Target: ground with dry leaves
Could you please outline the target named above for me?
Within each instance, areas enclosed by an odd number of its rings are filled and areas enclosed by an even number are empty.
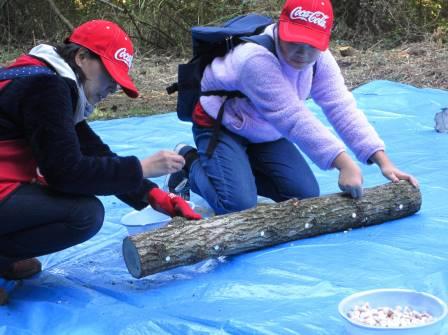
[[[370,49],[361,51],[336,45],[332,46],[332,50],[338,62],[345,77],[347,86],[351,89],[355,88],[370,81],[379,79],[396,81],[420,87],[430,87],[448,90],[448,45],[429,41],[406,45],[392,50],[382,50]],[[175,111],[176,94],[169,97],[164,89],[176,80],[177,64],[187,60],[169,56],[145,56],[141,57],[137,55],[133,71],[133,75],[141,92],[140,98],[134,100],[128,99],[122,94],[118,94],[109,98],[101,105],[96,113],[95,118],[101,119],[106,118],[123,117],[135,115],[147,115]]]

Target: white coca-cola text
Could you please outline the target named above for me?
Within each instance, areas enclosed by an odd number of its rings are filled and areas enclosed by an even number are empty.
[[[133,57],[132,55],[128,53],[126,48],[121,48],[116,51],[114,56],[115,58],[116,59],[123,62],[127,64],[128,68],[130,68],[132,64]]]
[[[304,11],[302,7],[298,7],[291,11],[290,15],[290,19],[293,20],[300,20],[307,21],[311,23],[315,24],[325,29],[326,29],[327,21],[329,18],[329,16],[319,11],[314,12],[305,10]]]

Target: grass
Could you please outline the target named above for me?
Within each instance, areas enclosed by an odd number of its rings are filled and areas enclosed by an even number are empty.
[[[13,60],[19,56],[22,52],[20,50],[6,46],[1,46],[0,49],[1,49],[0,56],[0,66],[4,66],[5,65],[12,60]]]
[[[88,120],[90,121],[103,120],[107,120],[120,118],[139,117],[163,114],[164,112],[149,108],[131,108],[126,111],[123,111],[115,109],[105,108],[100,109],[96,108]],[[167,111],[166,113],[171,112]]]

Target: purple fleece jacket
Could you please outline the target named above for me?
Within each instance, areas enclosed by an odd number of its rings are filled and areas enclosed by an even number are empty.
[[[328,129],[321,123],[305,104],[305,100],[310,96],[322,109],[329,121],[341,138],[350,148],[361,162],[366,163],[373,154],[379,150],[384,150],[384,144],[361,110],[357,108],[354,98],[345,85],[340,69],[330,51],[322,52],[317,62],[317,69],[313,80],[313,63],[303,70],[297,70],[288,65],[283,58],[279,49],[275,24],[266,28],[264,34],[275,36],[277,57],[263,47],[253,43],[240,44],[225,56],[217,58],[205,69],[201,85],[203,91],[214,90],[239,90],[249,98],[230,99],[226,104],[223,120],[223,125],[229,130],[255,143],[274,141],[283,137],[293,142],[322,169],[330,169],[335,158],[345,150],[344,144]],[[203,96],[200,101],[206,113],[215,118],[224,98],[216,96]]]

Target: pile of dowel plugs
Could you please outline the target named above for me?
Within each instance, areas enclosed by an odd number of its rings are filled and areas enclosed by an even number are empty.
[[[398,305],[394,308],[386,307],[373,308],[367,303],[355,306],[347,315],[352,321],[366,325],[376,327],[396,328],[407,327],[411,327],[424,324],[431,322],[433,318],[429,313],[416,311],[407,306],[403,307]]]

